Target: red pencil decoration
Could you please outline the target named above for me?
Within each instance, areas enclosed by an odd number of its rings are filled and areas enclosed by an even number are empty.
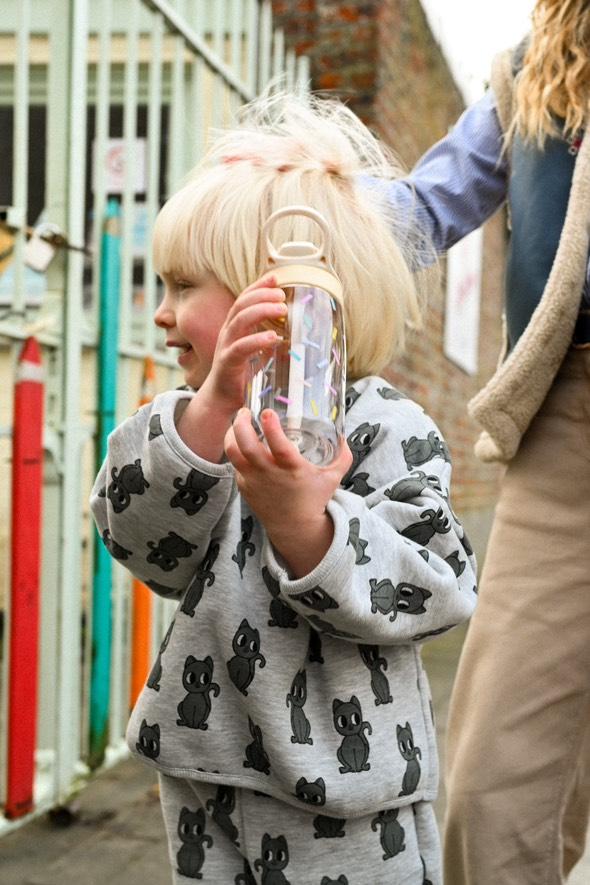
[[[39,345],[35,338],[30,337],[25,342],[17,364],[14,405],[13,438],[10,637],[10,662],[8,682],[7,791],[5,814],[8,818],[22,817],[33,809],[36,735],[41,537],[41,513],[43,458],[43,426],[44,376]]]

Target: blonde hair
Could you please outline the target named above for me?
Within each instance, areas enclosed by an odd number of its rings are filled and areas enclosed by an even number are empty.
[[[409,231],[407,219],[402,225],[378,180],[399,177],[401,169],[393,156],[346,106],[335,100],[270,91],[244,107],[236,127],[217,133],[212,145],[182,188],[167,201],[157,217],[154,233],[154,260],[157,271],[194,279],[210,272],[236,296],[265,270],[264,246],[259,232],[272,211],[288,205],[308,205],[320,212],[327,221],[332,234],[327,256],[343,285],[349,374],[353,378],[379,373],[404,347],[406,326],[419,327],[421,320],[420,300],[411,267],[433,261],[416,255],[420,234]],[[278,221],[271,234],[276,248],[289,239],[318,240],[315,222],[301,216]],[[371,176],[371,180],[359,180],[362,173]]]
[[[522,69],[516,84],[516,109],[509,135],[517,131],[526,140],[534,142],[542,149],[547,136],[559,134],[572,138],[584,126],[590,105],[590,0],[538,0],[532,15],[533,31]],[[555,116],[565,120],[563,132],[557,127]]]

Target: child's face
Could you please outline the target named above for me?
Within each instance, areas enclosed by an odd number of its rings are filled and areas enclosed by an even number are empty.
[[[155,324],[166,331],[166,346],[180,349],[178,364],[183,368],[186,383],[196,388],[200,387],[210,371],[219,332],[229,310],[235,299],[231,292],[212,275],[208,275],[198,280],[185,279],[167,274],[162,274],[165,290],[164,297],[154,315]]]

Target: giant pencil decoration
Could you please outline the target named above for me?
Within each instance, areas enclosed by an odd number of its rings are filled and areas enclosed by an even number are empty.
[[[17,818],[32,810],[35,762],[38,660],[42,472],[43,466],[43,408],[44,390],[40,348],[35,338],[26,339],[17,365],[14,406],[12,482],[11,596],[10,609],[10,663],[8,687],[7,794],[5,809],[6,818]]]
[[[98,464],[101,464],[106,454],[108,436],[115,424],[118,340],[118,322],[121,267],[120,210],[118,201],[111,199],[107,205],[101,247],[100,305],[100,326],[98,360]],[[108,740],[112,633],[112,560],[103,543],[96,543],[93,591],[92,626],[92,660],[90,684],[90,703],[89,764],[91,768],[98,767],[103,761]]]
[[[136,579],[133,582],[132,617],[132,652],[130,690],[130,703],[133,707],[147,679],[151,652],[152,592],[140,581]],[[144,362],[142,393],[139,404],[141,406],[150,402],[154,394],[155,366],[152,357],[146,356]]]

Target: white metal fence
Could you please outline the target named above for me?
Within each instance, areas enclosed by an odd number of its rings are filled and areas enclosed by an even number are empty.
[[[202,153],[208,126],[224,123],[243,102],[255,96],[275,74],[284,73],[288,87],[307,88],[306,60],[285,52],[283,34],[273,29],[270,0],[45,0],[3,0],[0,27],[0,408],[0,587],[2,690],[0,712],[0,792],[6,794],[6,696],[10,619],[10,512],[12,395],[17,357],[23,340],[33,333],[42,345],[46,379],[42,545],[41,619],[34,801],[36,814],[65,801],[87,776],[92,575],[94,535],[87,502],[96,462],[97,350],[99,324],[100,244],[107,200],[115,194],[121,209],[121,272],[117,383],[117,422],[135,409],[141,393],[143,358],[150,355],[156,363],[156,387],[161,390],[179,383],[174,364],[157,340],[151,317],[159,296],[148,247],[156,210]],[[129,577],[116,565],[113,584],[113,635],[107,765],[124,755],[123,737],[129,710],[130,614]],[[52,224],[64,238],[45,273],[35,272],[24,263],[30,228],[42,222]],[[166,602],[158,599],[151,624],[154,651],[163,633]],[[0,816],[0,835],[18,823]]]

